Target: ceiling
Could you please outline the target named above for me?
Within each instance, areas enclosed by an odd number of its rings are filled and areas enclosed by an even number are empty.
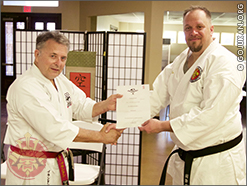
[[[237,13],[217,13],[211,12],[212,23],[213,25],[230,26],[237,26],[238,21],[237,18]],[[144,23],[144,13],[142,12],[134,12],[132,13],[122,14],[110,15],[110,17],[111,17],[119,21],[119,22],[138,23]],[[168,11],[164,13],[164,25],[165,23],[170,24],[182,24],[183,17],[183,12],[169,11]],[[244,18],[246,16],[245,12],[244,14]]]

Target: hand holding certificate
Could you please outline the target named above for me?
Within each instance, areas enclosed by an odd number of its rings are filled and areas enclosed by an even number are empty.
[[[118,86],[117,89],[117,93],[123,95],[123,97],[119,99],[117,99],[117,105],[116,109],[117,117],[117,123],[116,128],[138,127],[139,126],[147,120],[150,119],[150,98],[149,85],[144,84],[146,85],[138,85],[122,86]]]

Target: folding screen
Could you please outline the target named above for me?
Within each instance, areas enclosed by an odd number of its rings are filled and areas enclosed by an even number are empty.
[[[95,89],[95,99],[97,102],[105,99],[112,94],[116,94],[116,87],[119,85],[130,85],[143,84],[144,80],[145,45],[146,33],[112,32],[85,32],[60,31],[71,41],[70,50],[83,50],[96,52],[96,66]],[[123,133],[116,146],[107,145],[107,150],[105,159],[106,167],[106,174],[105,178],[106,184],[113,185],[140,185],[140,179],[141,141],[140,131],[136,128],[128,128]],[[14,36],[14,54],[15,72],[17,77],[26,71],[34,62],[34,54],[36,38],[41,31],[36,31],[16,30]],[[108,112],[100,117],[100,121],[104,123],[107,121],[112,122],[116,122],[116,112]]]
[[[95,87],[95,101],[99,102],[100,101],[106,99],[102,97],[103,93],[103,63],[104,59],[105,43],[105,32],[88,32],[87,34],[86,41],[87,43],[86,48],[87,46],[86,50],[92,52],[96,52],[96,68]]]
[[[62,33],[69,39],[70,43],[70,49],[69,49],[70,51],[75,50],[80,50],[84,51],[85,39],[85,34],[84,32],[80,32],[66,31],[61,31],[61,33]]]
[[[116,93],[116,87],[119,85],[135,85],[144,83],[144,73],[145,51],[145,33],[139,33],[107,32],[106,64],[107,68],[106,69],[107,84],[106,85],[107,92],[107,96],[109,96]],[[140,170],[141,148],[141,139],[140,132],[138,128],[127,128],[122,134],[118,141],[116,146],[107,145],[107,154],[105,162],[106,164],[106,183],[116,185],[140,185]],[[107,113],[106,119],[109,121],[116,121],[116,111],[111,111]]]
[[[36,47],[35,43],[37,35],[41,32],[35,31],[16,31],[14,37],[14,46],[15,44],[14,51],[14,62],[16,62],[14,66],[14,70],[16,73],[16,78],[26,71],[26,70],[30,68],[34,61],[34,51],[36,48]]]
[[[16,30],[14,36],[14,46],[15,44],[14,51],[14,62],[16,62],[14,67],[16,75],[16,77],[20,76],[23,73],[28,69],[30,68],[34,61],[34,52],[36,48],[36,37],[42,32],[40,31],[32,31],[20,30]],[[75,32],[61,31],[70,41],[71,45],[70,46],[70,50],[80,50],[78,49],[84,50],[84,32]]]

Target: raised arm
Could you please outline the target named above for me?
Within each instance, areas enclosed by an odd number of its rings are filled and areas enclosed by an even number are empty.
[[[114,94],[112,95],[105,100],[100,102],[98,102],[94,105],[92,113],[92,117],[94,117],[111,110],[111,111],[115,111],[116,109],[116,102],[117,98],[121,98],[123,96],[119,94]]]

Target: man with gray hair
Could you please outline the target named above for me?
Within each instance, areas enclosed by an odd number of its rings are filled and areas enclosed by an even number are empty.
[[[155,116],[162,109],[170,105],[169,121],[160,121],[156,119],[151,119],[142,124],[139,129],[148,133],[157,133],[168,130],[175,145],[174,149],[167,160],[161,177],[160,184],[165,184],[166,170],[168,166],[168,173],[172,176],[174,185],[188,184],[199,185],[246,185],[246,157],[245,146],[242,136],[242,129],[241,114],[239,110],[239,106],[242,99],[242,88],[246,79],[245,71],[238,71],[237,67],[238,63],[236,56],[218,43],[212,38],[214,28],[211,22],[211,16],[209,11],[205,7],[194,6],[184,12],[183,27],[186,41],[188,48],[181,53],[178,57],[159,74],[153,84],[153,92],[150,99],[151,103],[151,117]]]
[[[8,185],[49,185],[47,184],[55,185],[68,184],[68,169],[69,159],[65,158],[71,156],[71,152],[68,148],[71,142],[102,142],[106,144],[115,144],[120,136],[122,131],[113,129],[105,133],[106,129],[109,124],[104,125],[101,131],[93,131],[80,128],[72,124],[72,119],[81,120],[89,122],[97,121],[97,116],[110,110],[116,110],[116,99],[123,97],[118,94],[112,95],[105,100],[97,103],[91,99],[87,97],[85,93],[70,81],[61,73],[66,63],[70,43],[68,39],[61,33],[57,31],[42,32],[36,39],[36,49],[34,53],[35,57],[34,65],[21,76],[15,80],[9,88],[7,94],[8,129],[6,133],[5,144],[10,144],[10,148],[8,152],[7,165],[8,165],[6,183]],[[72,169],[69,170],[70,179],[73,179],[72,173]]]

